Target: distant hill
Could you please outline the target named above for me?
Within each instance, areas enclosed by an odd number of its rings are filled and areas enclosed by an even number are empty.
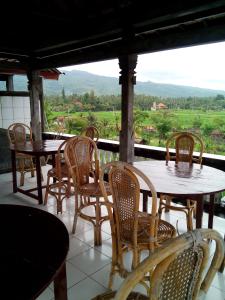
[[[83,71],[74,70],[72,71],[65,71],[65,76],[64,74],[60,75],[59,81],[51,80],[44,80],[44,93],[47,95],[61,95],[63,87],[66,95],[75,94],[82,94],[93,90],[96,95],[109,95],[113,94],[116,95],[120,94],[121,88],[118,82],[118,78],[97,75],[93,74]],[[199,97],[213,97],[220,94],[225,96],[225,91],[219,90],[206,89],[194,87],[169,84],[155,83],[150,81],[148,82],[143,82],[137,81],[137,83],[135,86],[135,93],[163,97]],[[15,76],[14,87],[15,85],[15,90],[22,90],[26,89],[27,82],[26,77],[22,76]]]

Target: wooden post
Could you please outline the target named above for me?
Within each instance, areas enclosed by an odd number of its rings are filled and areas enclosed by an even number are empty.
[[[119,65],[121,70],[120,72],[121,76],[120,77],[119,82],[122,86],[121,89],[122,89],[121,93],[122,98],[121,113],[121,121],[120,142],[120,160],[125,162],[132,163],[134,159],[134,143],[133,120],[133,110],[134,88],[134,84],[136,84],[135,69],[137,62],[137,57],[136,53],[131,55],[126,55],[119,57]]]
[[[44,109],[44,105],[43,90],[43,78],[41,77],[39,77],[39,93],[40,105],[40,109],[41,125],[41,131],[44,132],[45,128],[45,124]]]
[[[40,82],[42,83],[39,78],[39,73],[36,71],[30,71],[32,72],[28,72],[27,77],[28,75],[28,88],[30,95],[30,99],[31,119],[31,126],[35,141],[36,140],[41,140],[42,138],[41,124],[40,109]]]

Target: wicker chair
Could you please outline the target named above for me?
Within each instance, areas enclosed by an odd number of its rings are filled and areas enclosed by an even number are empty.
[[[124,267],[123,255],[125,251],[132,250],[132,268],[135,269],[140,262],[140,255],[142,250],[148,250],[150,254],[157,248],[161,246],[163,242],[175,236],[176,232],[174,227],[169,223],[158,218],[157,207],[157,195],[153,185],[147,177],[139,170],[129,164],[122,162],[112,162],[105,165],[101,170],[100,183],[107,207],[110,220],[112,237],[112,260],[111,271],[109,281],[109,287],[111,290],[113,283],[113,278],[115,273],[119,273],[121,277],[126,277],[130,272]],[[145,213],[139,211],[140,195],[140,187],[139,180],[144,181],[151,193],[151,214]],[[108,198],[103,179],[104,176],[108,176],[110,187],[112,194],[112,203]],[[143,281],[145,288],[149,289],[148,285]],[[146,281],[150,281],[147,277]]]
[[[193,300],[197,299],[200,294],[207,292],[213,279],[221,264],[224,251],[224,244],[222,238],[219,233],[211,229],[199,229],[182,234],[178,237],[167,242],[160,248],[155,250],[155,252],[141,263],[124,281],[117,292],[108,292],[91,299],[94,300],[107,300],[111,299],[118,300],[146,300],[152,299],[181,300],[186,299]],[[142,281],[147,272],[151,274],[150,285],[150,290],[149,297],[135,292],[131,292],[137,284]],[[215,241],[216,247],[212,260],[209,259],[209,250],[210,244],[206,241],[210,239]],[[210,267],[206,267],[210,260]],[[205,274],[206,268],[208,273]]]
[[[202,163],[202,157],[204,149],[203,143],[200,137],[192,133],[184,132],[177,132],[172,135],[167,141],[166,146],[166,165],[171,160],[175,160],[176,164],[180,162],[185,162],[190,164],[190,167],[193,162],[197,163],[201,165]],[[192,220],[193,216],[193,212],[195,215],[195,201],[188,199],[181,199],[182,203],[184,200],[184,205],[179,207],[171,204],[173,197],[166,195],[160,195],[159,215],[161,218],[162,211],[164,208],[167,213],[170,209],[172,210],[181,211],[185,213],[187,222],[187,230],[193,230],[193,224]],[[199,157],[193,157],[194,147],[199,144]],[[170,154],[170,149],[171,145],[175,145],[175,154]]]
[[[48,171],[47,176],[47,183],[44,201],[44,205],[46,205],[48,200],[48,196],[51,195],[55,197],[57,204],[57,214],[62,212],[62,202],[65,198],[69,198],[71,195],[71,177],[69,173],[69,170],[65,162],[64,156],[62,155],[62,151],[65,145],[65,143],[69,140],[65,140],[59,147],[55,158],[55,167],[54,167]],[[50,181],[52,178],[53,182],[51,184]]]
[[[101,207],[105,203],[99,199],[103,196],[99,185],[99,162],[96,143],[90,138],[82,136],[77,136],[70,139],[66,144],[64,152],[66,162],[68,166],[73,180],[75,192],[75,212],[72,233],[75,233],[76,228],[77,218],[80,217],[92,223],[94,227],[94,241],[95,245],[101,245],[102,241],[101,234],[101,226],[104,221],[108,219],[108,215],[102,215],[102,211]],[[94,208],[94,215],[88,214],[83,210],[88,207]],[[109,185],[106,183],[107,194],[110,194]]]
[[[90,127],[85,128],[82,133],[82,136],[86,136],[90,138],[97,143],[97,142],[99,138],[99,132],[97,128],[93,126],[88,126]]]
[[[18,145],[25,144],[27,140],[32,141],[32,131],[30,127],[25,124],[21,123],[13,123],[8,127],[7,134],[9,142],[12,144]],[[35,169],[32,156],[30,155],[20,153],[16,153],[17,165],[17,171],[20,172],[20,186],[24,186],[24,181],[25,173],[27,172],[31,172],[31,176],[34,177],[34,173]]]

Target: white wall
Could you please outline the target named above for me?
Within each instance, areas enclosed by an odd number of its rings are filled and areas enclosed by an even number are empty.
[[[30,113],[30,98],[26,96],[20,97],[22,96],[0,96],[0,128],[8,129],[9,125],[13,123],[18,122],[24,123],[30,126],[30,122],[31,118]]]

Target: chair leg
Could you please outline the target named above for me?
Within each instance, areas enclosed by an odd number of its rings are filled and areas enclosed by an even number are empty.
[[[163,195],[160,194],[160,199],[158,212],[159,216],[159,219],[161,219],[162,211],[162,199]]]
[[[224,273],[223,272],[225,268],[225,252],[224,254],[224,258],[220,267],[219,270],[220,273]],[[225,241],[225,234],[224,236],[224,243]]]
[[[99,199],[100,198],[96,197],[95,214],[96,212],[96,222],[94,232],[94,240],[95,246],[98,246],[102,244],[101,230],[101,226],[100,222],[101,218],[101,208],[99,203]]]
[[[171,210],[168,208],[171,204],[171,198],[168,196],[166,196],[166,203],[165,212],[169,212]]]
[[[47,175],[47,183],[45,195],[44,201],[44,205],[48,204],[47,203],[48,197],[50,186],[50,177],[51,176]]]
[[[193,209],[191,207],[191,200],[187,200],[187,215],[186,213],[187,221],[187,231],[189,231],[193,230],[193,220],[192,222],[193,214]]]
[[[33,159],[31,157],[30,159],[30,163],[31,173],[31,177],[34,177],[35,176],[34,169]]]
[[[169,212],[169,210],[168,206],[172,205],[171,204],[171,200],[169,196],[167,196],[160,194],[160,199],[158,212],[159,214],[159,219],[161,219],[162,209],[162,207],[165,208],[165,212]],[[166,203],[163,202],[163,200],[165,197]]]
[[[193,216],[196,220],[196,203],[195,201],[193,212]]]
[[[75,207],[74,218],[72,230],[72,234],[74,234],[76,230],[76,227],[78,215],[77,216],[78,212],[78,204],[79,198],[78,200],[78,195],[79,194],[75,193]]]
[[[22,159],[19,159],[18,164],[19,164],[20,174],[21,174],[20,177],[20,186],[23,186],[24,184],[24,180],[25,166],[25,161],[22,157]]]
[[[61,188],[60,183],[59,184],[58,195],[56,196],[57,204],[57,214],[60,213],[62,213],[62,199],[61,190],[62,186]]]

